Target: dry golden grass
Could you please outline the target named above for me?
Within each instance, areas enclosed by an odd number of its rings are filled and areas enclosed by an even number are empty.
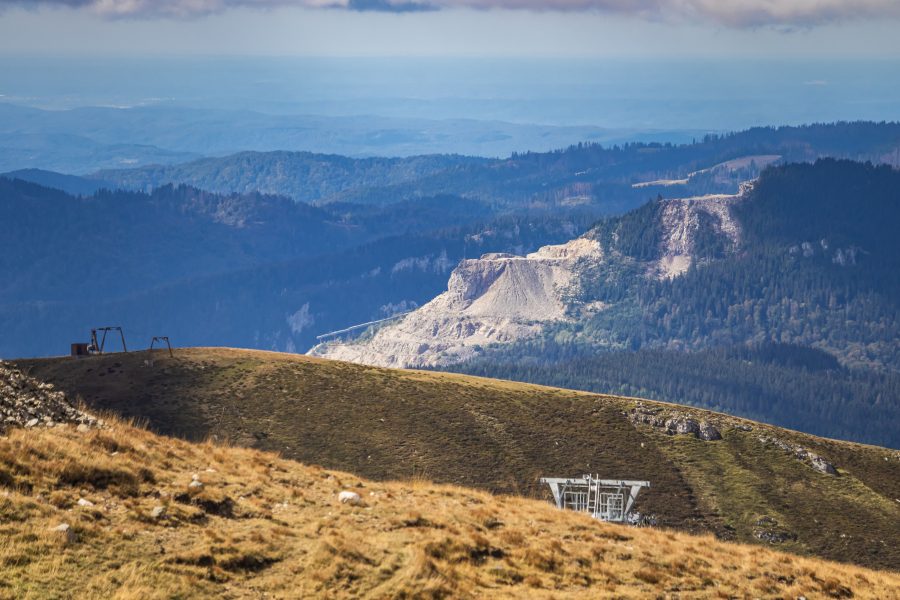
[[[546,598],[637,597],[900,598],[900,575],[785,554],[758,547],[718,542],[713,537],[609,525],[532,500],[419,481],[373,483],[349,474],[310,467],[263,452],[167,439],[110,418],[109,429],[82,433],[66,427],[49,430],[12,430],[0,443],[0,597],[17,598],[281,598],[323,597],[412,598],[522,597]],[[364,500],[363,506],[341,505],[336,496],[342,490],[356,490]],[[51,530],[61,523],[69,523],[75,539]],[[204,484],[200,491],[188,487],[195,473]],[[163,506],[165,517],[153,518],[153,509]],[[79,499],[89,500],[94,506],[80,506]]]

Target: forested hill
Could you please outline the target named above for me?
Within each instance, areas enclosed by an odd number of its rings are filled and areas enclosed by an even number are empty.
[[[149,191],[159,186],[174,183],[185,183],[205,190],[222,193],[259,191],[288,196],[299,202],[314,202],[337,198],[347,194],[360,194],[365,190],[407,183],[441,172],[454,172],[467,165],[480,165],[490,161],[484,158],[443,155],[416,156],[405,158],[387,158],[383,157],[357,158],[308,152],[273,151],[269,152],[244,152],[220,158],[206,158],[175,165],[154,165],[137,168],[100,171],[93,178],[110,181],[123,188]]]
[[[317,207],[282,197],[256,193],[215,194],[187,186],[164,186],[149,193],[106,190],[80,197],[24,181],[0,176],[0,221],[4,226],[0,252],[0,357],[67,353],[70,342],[86,339],[91,327],[120,323],[143,346],[155,335],[170,335],[176,344],[202,343],[244,345],[293,351],[311,347],[317,334],[417,307],[443,286],[448,273],[466,252],[514,251],[564,239],[587,228],[595,217],[565,213],[532,221],[523,216],[497,217],[490,207],[476,200],[444,195],[397,202],[384,206],[339,204]]]
[[[900,374],[841,367],[833,355],[797,345],[767,343],[760,345],[739,345],[692,352],[657,349],[602,353],[542,362],[484,360],[450,367],[470,374],[598,392],[656,399],[726,412],[824,436],[900,448],[900,433],[896,425],[900,417]]]
[[[558,325],[577,334],[561,352],[576,352],[579,344],[593,345],[599,338],[625,349],[659,346],[700,349],[704,347],[767,340],[819,347],[838,356],[843,364],[895,369],[900,362],[900,282],[895,275],[900,264],[900,239],[894,234],[900,222],[900,173],[888,167],[827,159],[811,164],[797,164],[771,168],[762,175],[751,192],[731,209],[738,228],[740,241],[736,249],[727,249],[715,229],[698,223],[695,261],[681,276],[658,278],[641,276],[628,270],[642,260],[653,260],[663,254],[658,226],[641,215],[656,210],[665,200],[656,201],[624,217],[602,221],[590,235],[614,240],[608,250],[623,257],[617,262],[606,261],[582,274],[587,286],[584,300],[609,302],[611,307],[590,318]]]
[[[615,258],[591,266],[581,274],[585,302],[601,302],[604,309],[575,319],[547,324],[539,337],[487,349],[477,361],[454,367],[466,372],[608,392],[632,393],[720,409],[818,433],[893,445],[900,443],[890,425],[900,416],[900,391],[896,380],[900,356],[900,240],[895,233],[900,225],[900,173],[888,167],[825,159],[814,164],[787,165],[766,170],[751,192],[731,209],[740,231],[740,245],[731,250],[708,228],[691,267],[678,277],[647,278],[644,264],[661,256],[660,233],[653,220],[666,200],[657,201],[623,217],[601,221],[592,232]],[[800,374],[788,358],[794,351],[785,352],[774,363],[740,355],[708,353],[702,351],[774,343],[816,349],[836,358],[840,365]],[[611,351],[639,352],[615,357],[597,354]]]
[[[214,273],[313,253],[324,242],[344,247],[355,239],[352,232],[334,222],[333,216],[315,207],[257,193],[217,195],[185,186],[164,186],[149,194],[104,190],[90,196],[76,197],[31,183],[0,177],[0,222],[8,224],[0,241],[0,273],[5,274],[0,288],[0,301],[4,304],[38,301],[47,302],[77,299],[95,301],[206,273]]]
[[[258,191],[285,195],[302,202],[382,204],[442,194],[462,195],[507,208],[513,207],[583,203],[603,204],[608,212],[632,209],[658,191],[683,195],[736,190],[738,182],[756,177],[767,161],[809,162],[825,156],[900,165],[900,123],[853,122],[799,126],[761,127],[723,135],[710,135],[689,144],[634,143],[610,146],[586,142],[555,151],[518,153],[502,160],[455,156],[417,156],[405,158],[353,158],[304,152],[247,152],[219,158],[206,158],[181,164],[100,171],[93,176],[126,188],[146,190],[168,183],[184,183],[220,193]],[[667,186],[631,187],[635,184],[681,180],[674,189]]]

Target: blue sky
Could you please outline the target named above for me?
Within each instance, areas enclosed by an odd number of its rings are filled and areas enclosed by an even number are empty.
[[[760,57],[900,59],[900,3],[896,0],[417,0],[113,0],[56,0],[32,1],[0,0],[0,53],[5,55],[28,54],[148,55],[161,54],[331,56],[460,56],[678,58]],[[413,2],[431,9],[404,12]],[[322,4],[338,5],[330,8],[310,8]]]

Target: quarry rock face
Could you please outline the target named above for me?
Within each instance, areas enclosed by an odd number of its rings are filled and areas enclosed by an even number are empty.
[[[379,329],[370,337],[354,343],[328,343],[315,347],[309,354],[377,366],[408,368],[431,367],[473,358],[485,345],[516,341],[540,333],[543,324],[568,318],[566,297],[577,283],[577,267],[581,261],[600,261],[602,253],[598,242],[583,237],[559,246],[547,246],[527,256],[495,253],[486,254],[479,259],[463,260],[451,275],[447,291],[398,321]]]
[[[591,287],[586,274],[602,264],[634,263],[635,259],[624,256],[614,248],[606,248],[590,232],[565,244],[541,247],[537,252],[522,256],[505,253],[487,253],[480,258],[461,261],[449,278],[447,290],[420,308],[353,341],[333,341],[320,344],[309,351],[310,355],[376,366],[403,368],[429,368],[466,361],[479,355],[486,346],[510,343],[536,336],[549,324],[578,318],[588,313],[604,310],[608,306],[592,297],[585,290]],[[730,208],[743,197],[739,195],[712,195],[663,201],[657,226],[661,235],[657,258],[640,263],[645,278],[666,279],[680,276],[692,265],[702,223],[709,223],[736,249],[740,242],[740,231]]]
[[[65,394],[57,390],[50,384],[40,382],[26,375],[20,370],[0,360],[0,431],[13,427],[52,427],[62,424],[76,424],[80,427],[88,428],[98,426],[102,423],[95,417],[77,409],[70,403]]]
[[[659,225],[662,235],[660,258],[651,265],[648,275],[663,279],[676,277],[687,271],[693,263],[697,242],[697,234],[700,229],[701,213],[708,215],[717,223],[716,229],[727,238],[734,248],[740,244],[740,230],[731,212],[731,208],[742,196],[717,194],[687,198],[678,198],[665,201],[663,207]]]

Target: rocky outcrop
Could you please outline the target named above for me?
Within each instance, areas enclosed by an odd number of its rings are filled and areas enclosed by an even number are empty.
[[[636,425],[641,424],[650,426],[659,429],[669,435],[689,435],[704,441],[714,441],[722,439],[719,429],[712,423],[707,420],[700,420],[679,411],[666,411],[660,408],[651,408],[639,403],[637,407],[627,413],[629,420]]]
[[[838,473],[834,465],[821,456],[799,445],[795,445],[775,437],[761,435],[758,437],[759,441],[765,445],[771,445],[781,449],[795,457],[797,459],[806,463],[815,470],[828,475],[837,475]]]
[[[405,317],[378,330],[370,337],[351,343],[334,342],[319,345],[310,351],[312,355],[378,366],[409,368],[438,366],[471,358],[484,346],[524,339],[540,332],[544,323],[567,319],[568,300],[577,286],[578,265],[583,261],[598,261],[603,258],[599,243],[584,237],[562,245],[545,247],[526,256],[498,253],[486,254],[479,259],[463,260],[451,275],[447,291]]]
[[[0,432],[12,427],[51,427],[61,424],[75,424],[81,427],[93,427],[101,424],[97,418],[79,410],[69,402],[64,393],[58,391],[50,384],[40,382],[27,376],[18,369],[0,360]]]

